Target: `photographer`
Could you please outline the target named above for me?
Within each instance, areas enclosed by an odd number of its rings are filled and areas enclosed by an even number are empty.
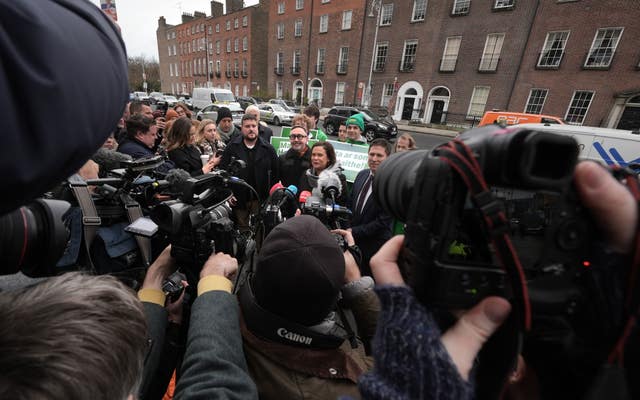
[[[461,315],[457,323],[442,335],[430,310],[417,301],[411,289],[406,287],[398,266],[398,258],[403,242],[403,236],[396,236],[385,244],[370,262],[378,285],[376,289],[382,307],[374,351],[376,367],[372,373],[364,376],[359,383],[364,398],[407,398],[469,399],[474,397],[474,376],[476,357],[483,345],[505,320],[511,309],[510,304],[502,298],[489,297]],[[626,260],[625,256],[616,258],[615,254],[628,255],[637,250],[638,243],[633,243],[638,221],[638,206],[631,193],[606,170],[595,163],[583,162],[576,167],[574,179],[583,204],[588,207],[609,246],[610,258],[619,262]],[[545,378],[564,383],[565,387],[555,385],[546,389],[551,391],[543,394],[544,398],[581,398],[593,382],[600,383],[592,388],[592,398],[625,398],[624,375],[582,375],[585,385],[577,384],[569,378],[574,371],[561,370],[560,376],[551,377],[543,370],[537,370],[543,385]],[[638,397],[637,376],[639,364],[637,355],[638,329],[634,322],[627,338],[625,365],[633,399]],[[536,389],[529,388],[525,396],[535,395]],[[614,372],[616,363],[611,363],[609,370]],[[556,366],[548,365],[552,371],[560,371]]]
[[[276,226],[267,236],[259,254],[255,272],[241,288],[238,295],[242,314],[242,332],[246,357],[250,373],[256,383],[261,399],[305,399],[312,392],[314,398],[333,399],[345,394],[359,398],[356,383],[359,375],[371,368],[372,362],[366,351],[374,331],[379,307],[373,291],[373,280],[369,277],[362,277],[350,250],[342,251],[338,246],[336,240],[319,220],[311,216],[302,215],[290,219]],[[352,248],[356,244],[348,231],[338,231]]]
[[[127,133],[127,139],[119,145],[117,151],[124,154],[130,155],[134,160],[142,158],[155,156],[154,148],[156,143],[158,127],[153,120],[140,114],[134,114],[126,121]],[[168,160],[164,162],[161,166],[157,168],[157,172],[165,173],[176,167],[173,162]]]

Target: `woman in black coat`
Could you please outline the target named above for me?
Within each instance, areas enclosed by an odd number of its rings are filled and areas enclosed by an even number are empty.
[[[192,176],[198,176],[212,171],[220,162],[220,157],[211,157],[204,165],[200,159],[201,153],[194,144],[195,139],[196,129],[191,120],[185,117],[182,117],[175,120],[167,134],[167,148],[169,159],[174,162],[175,166],[186,171]]]

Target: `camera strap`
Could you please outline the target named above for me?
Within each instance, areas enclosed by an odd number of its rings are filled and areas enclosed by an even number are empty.
[[[531,308],[524,270],[508,234],[508,221],[501,202],[493,195],[485,180],[480,166],[471,149],[463,142],[457,139],[439,147],[438,157],[456,171],[469,190],[474,205],[481,211],[493,245],[499,260],[509,277],[514,296],[515,309],[519,327],[522,332],[529,331],[531,327]]]

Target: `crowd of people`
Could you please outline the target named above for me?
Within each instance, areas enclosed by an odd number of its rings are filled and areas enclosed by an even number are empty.
[[[378,168],[393,151],[391,143],[379,138],[366,144],[362,114],[352,115],[338,131],[338,141],[367,145],[367,167],[358,173],[350,188],[333,145],[318,127],[319,111],[312,106],[294,120],[289,137],[290,149],[279,157],[269,140],[274,133],[261,123],[256,109],[248,109],[237,128],[228,109],[221,107],[216,120],[194,121],[183,103],[155,118],[150,106],[136,101],[126,105],[127,85],[126,52],[115,25],[94,6],[85,1],[45,0],[36,3],[0,0],[0,50],[5,68],[0,69],[0,104],[9,111],[4,127],[7,141],[2,150],[3,187],[10,189],[0,205],[2,215],[29,202],[83,167],[99,147],[136,159],[159,155],[167,158],[156,170],[161,174],[180,168],[195,177],[228,167],[235,158],[247,164],[238,177],[256,190],[256,195],[238,189],[234,194],[234,218],[239,227],[250,227],[250,217],[268,197],[275,183],[318,192],[320,182],[335,174],[340,192],[336,201],[352,210],[351,224],[330,231],[317,217],[298,214],[274,227],[261,244],[251,276],[234,292],[238,261],[229,254],[213,253],[200,267],[196,279],[193,299],[186,290],[174,299],[162,286],[177,267],[169,245],[152,262],[137,294],[111,276],[74,272],[52,277],[28,287],[0,292],[0,398],[15,399],[303,399],[473,399],[475,394],[477,365],[488,361],[477,356],[485,343],[510,315],[511,303],[500,297],[487,297],[467,311],[456,310],[457,320],[443,333],[430,307],[418,301],[400,271],[404,236],[392,236],[392,219],[376,203],[372,189]],[[573,178],[583,205],[590,210],[603,239],[605,268],[615,268],[638,255],[638,198],[606,169],[589,162],[578,164]],[[504,394],[524,398],[555,398],[554,393],[571,393],[568,398],[579,398],[593,385],[590,398],[638,398],[635,376],[638,370],[636,309],[624,309],[631,317],[608,360],[602,355],[603,373],[572,376],[565,381],[584,383],[564,390],[531,383],[545,371],[532,371],[521,358],[505,381]],[[57,116],[77,117],[58,138],[51,139],[50,120]],[[413,138],[403,135],[395,143],[395,152],[415,149]],[[16,108],[24,88],[38,97]],[[43,110],[26,124],[25,112]],[[638,188],[635,175],[626,177],[628,186]],[[30,22],[30,35],[24,35],[25,24]],[[106,96],[97,99],[94,92],[99,89]],[[86,174],[97,175],[93,164]],[[317,143],[308,145],[311,134]],[[76,64],[87,68],[69,69]]]

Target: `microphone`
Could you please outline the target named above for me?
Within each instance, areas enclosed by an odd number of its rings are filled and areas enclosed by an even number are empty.
[[[284,187],[281,182],[277,182],[277,183],[273,185],[269,191],[269,192],[270,197],[276,190],[284,188]]]
[[[186,171],[182,169],[177,168],[169,171],[164,179],[168,182],[169,189],[173,192],[177,192],[182,193],[184,190],[184,185],[192,176]]]
[[[305,204],[308,198],[312,196],[311,192],[305,190],[300,193],[299,199],[299,203],[301,204]]]
[[[341,192],[342,183],[339,177],[335,172],[329,170],[325,170],[320,173],[318,178],[317,187],[313,189],[312,194],[319,197],[330,198],[335,201],[335,198],[340,196]]]
[[[282,190],[283,195],[279,202],[277,206],[278,208],[282,207],[284,203],[288,200],[295,201],[297,196],[296,196],[298,191],[297,187],[294,185],[289,185],[288,187],[284,188],[284,187],[276,189],[277,190]]]
[[[123,162],[132,161],[132,157],[126,154],[122,153],[102,147],[96,151],[91,158],[95,162],[99,165],[99,170],[101,175],[105,175],[107,171],[110,171],[115,169],[124,168]]]

